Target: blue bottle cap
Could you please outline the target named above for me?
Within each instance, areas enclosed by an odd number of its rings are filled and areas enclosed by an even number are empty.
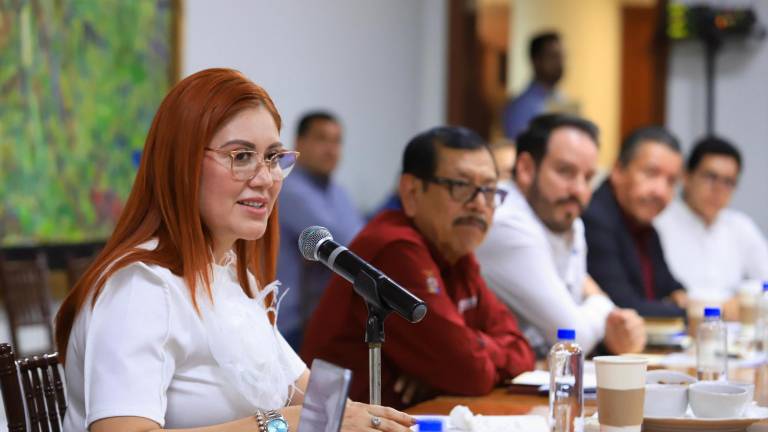
[[[569,340],[571,341],[575,340],[575,330],[573,329],[558,329],[557,336],[558,340]]]
[[[716,317],[720,318],[721,314],[720,308],[705,308],[704,311],[704,316],[707,317]]]
[[[441,419],[433,418],[423,418],[421,419],[417,419],[418,431],[421,432],[443,432],[443,422]]]
[[[768,281],[764,281],[762,286],[763,288],[763,292],[768,291]]]

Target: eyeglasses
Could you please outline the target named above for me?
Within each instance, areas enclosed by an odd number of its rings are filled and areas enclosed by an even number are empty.
[[[477,186],[466,181],[441,177],[433,177],[423,180],[425,181],[447,187],[450,195],[452,199],[463,204],[467,204],[475,199],[477,195],[482,193],[485,200],[486,205],[494,208],[502,204],[507,195],[507,191],[499,189],[494,186]]]
[[[230,160],[230,168],[233,178],[240,181],[248,181],[255,177],[262,165],[266,165],[270,173],[274,179],[283,179],[288,176],[295,165],[300,153],[295,151],[278,151],[269,153],[263,158],[259,157],[259,152],[252,150],[241,149],[235,150],[225,150],[209,148],[206,147],[205,150],[228,156]]]
[[[719,185],[723,186],[726,190],[733,190],[736,186],[739,180],[729,177],[725,176],[721,176],[717,174],[710,171],[704,171],[699,174],[710,186]]]

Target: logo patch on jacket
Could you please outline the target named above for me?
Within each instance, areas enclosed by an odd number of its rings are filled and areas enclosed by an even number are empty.
[[[438,279],[436,278],[431,270],[426,270],[422,272],[425,274],[425,281],[427,288],[428,292],[434,294],[438,294],[440,291],[440,285]]]
[[[477,307],[478,301],[477,296],[467,297],[469,298],[459,299],[457,307],[459,313],[462,314],[468,310]]]

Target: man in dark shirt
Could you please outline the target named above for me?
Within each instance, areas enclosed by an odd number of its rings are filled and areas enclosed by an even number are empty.
[[[648,127],[635,130],[622,144],[619,157],[608,179],[599,187],[583,217],[588,247],[588,272],[618,306],[637,310],[642,316],[682,316],[687,299],[683,286],[672,276],[665,261],[659,238],[651,223],[673,198],[675,186],[681,174],[682,158],[678,141],[671,133],[660,127]]]
[[[533,368],[535,355],[519,330],[514,316],[487,287],[481,276],[473,252],[484,238],[496,207],[505,195],[495,187],[498,175],[489,147],[476,133],[463,128],[439,127],[418,135],[408,145],[405,151],[399,189],[403,210],[384,211],[371,221],[350,245],[350,249],[427,303],[429,311],[421,322],[414,325],[395,315],[385,321],[386,340],[382,349],[382,405],[403,407],[440,393],[473,396],[484,395],[506,379]],[[368,400],[368,346],[363,342],[367,312],[363,300],[355,294],[348,282],[335,276],[329,284],[306,330],[302,356],[307,362],[321,358],[354,370],[350,396],[354,400]]]

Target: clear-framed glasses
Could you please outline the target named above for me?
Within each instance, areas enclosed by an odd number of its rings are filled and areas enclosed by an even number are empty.
[[[494,208],[502,204],[507,195],[507,191],[498,188],[494,186],[478,186],[466,181],[442,177],[433,177],[424,180],[426,181],[447,187],[447,188],[452,199],[463,204],[467,204],[476,198],[478,194],[483,194],[486,204]]]
[[[710,186],[719,185],[723,186],[727,190],[732,190],[736,187],[738,183],[738,179],[736,178],[725,176],[721,176],[716,173],[709,171],[704,171],[699,174]]]
[[[230,163],[229,165],[233,178],[240,181],[247,181],[256,176],[262,166],[266,166],[274,179],[283,179],[288,176],[295,165],[300,153],[295,151],[280,150],[280,151],[269,152],[262,158],[259,152],[252,150],[243,149],[233,150],[227,150],[215,149],[206,147],[205,150],[228,156]]]

